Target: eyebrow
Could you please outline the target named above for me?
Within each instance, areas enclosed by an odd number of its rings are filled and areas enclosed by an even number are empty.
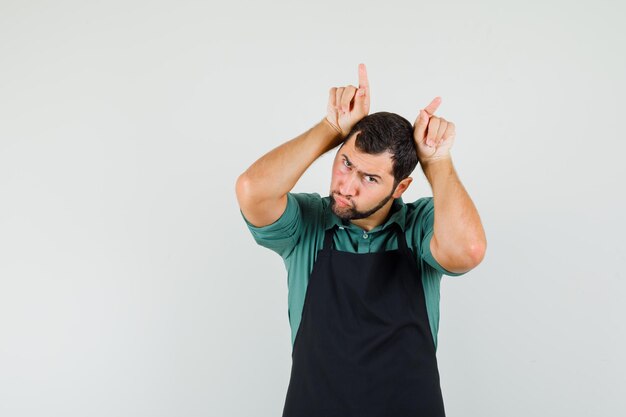
[[[366,176],[375,177],[381,180],[381,181],[383,180],[381,176],[379,175],[366,173],[357,169],[357,172],[361,174]],[[349,164],[354,166],[354,165],[349,159],[346,154],[341,154],[346,160]],[[356,169],[356,166],[355,167]]]

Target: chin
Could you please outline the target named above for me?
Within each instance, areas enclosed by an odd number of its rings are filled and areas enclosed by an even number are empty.
[[[334,201],[331,204],[331,211],[340,218],[344,220],[349,220],[353,218],[353,214],[351,209],[346,210],[348,211],[339,210]]]

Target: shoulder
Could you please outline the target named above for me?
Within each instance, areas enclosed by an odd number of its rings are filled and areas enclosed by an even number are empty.
[[[302,228],[306,231],[308,235],[315,230],[321,227],[324,223],[325,215],[328,204],[328,197],[322,197],[317,193],[290,193],[291,197],[298,205],[300,212],[300,216],[302,224]]]
[[[287,195],[294,199],[295,202],[297,202],[301,210],[321,210],[323,207],[323,198],[317,193],[291,193],[291,192]]]
[[[428,217],[434,215],[434,201],[433,197],[422,197],[412,202],[406,203],[406,215],[405,222],[407,227],[412,229],[419,226],[423,226],[424,222],[428,220]]]
[[[241,214],[249,230],[257,244],[272,250],[285,258],[289,257],[300,242],[314,239],[324,220],[324,200],[318,193],[289,193],[287,195],[287,205],[281,216],[272,224],[260,227],[254,226]]]
[[[417,210],[426,206],[433,203],[433,199],[434,200],[432,196],[424,196],[426,197],[421,197],[411,202],[405,202],[404,204],[409,208],[413,210]]]

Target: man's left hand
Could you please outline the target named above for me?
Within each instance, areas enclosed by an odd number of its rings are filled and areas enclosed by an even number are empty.
[[[430,104],[420,111],[414,125],[414,137],[419,161],[423,165],[427,163],[443,159],[447,159],[451,158],[450,152],[455,136],[455,124],[439,117],[433,115],[441,103],[441,97],[435,97]]]

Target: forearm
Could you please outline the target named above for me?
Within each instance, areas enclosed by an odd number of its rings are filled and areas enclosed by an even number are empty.
[[[453,166],[451,157],[430,163],[422,164],[422,168],[432,188],[435,208],[433,237],[434,243],[439,249],[438,253],[446,253],[448,260],[454,260],[454,264],[459,265],[460,269],[478,264],[483,258],[486,246],[486,238],[477,209],[462,184]]]
[[[242,181],[246,184],[245,188],[247,197],[256,200],[278,199],[289,192],[310,165],[323,154],[337,146],[345,139],[323,119],[322,120],[302,134],[277,147],[264,155],[250,166],[239,178],[238,182]]]

